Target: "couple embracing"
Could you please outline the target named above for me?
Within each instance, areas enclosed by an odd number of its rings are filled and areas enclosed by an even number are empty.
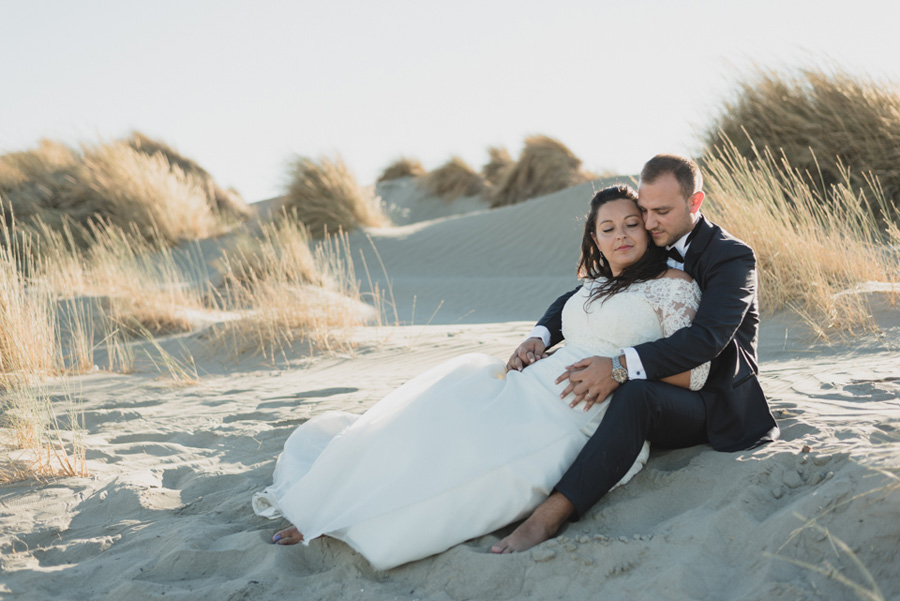
[[[322,534],[344,540],[381,570],[440,552],[524,518],[522,524],[490,549],[495,553],[521,552],[554,536],[567,520],[579,518],[610,489],[628,481],[646,462],[650,447],[680,448],[707,443],[719,451],[739,451],[776,438],[779,432],[757,379],[758,314],[755,258],[751,249],[704,218],[699,210],[704,198],[700,170],[693,160],[674,155],[657,155],[643,167],[638,192],[626,186],[607,187],[592,198],[582,241],[579,275],[585,283],[557,299],[507,362],[482,354],[467,354],[435,367],[398,388],[361,416],[333,411],[310,419],[290,436],[276,466],[273,484],[253,499],[254,511],[269,518],[282,515],[294,524],[273,537],[278,544],[306,543]],[[566,344],[549,355],[545,350],[565,339]]]

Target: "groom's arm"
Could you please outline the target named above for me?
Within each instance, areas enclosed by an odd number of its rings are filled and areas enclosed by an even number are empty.
[[[562,295],[552,303],[526,340],[521,343],[513,353],[507,363],[507,371],[515,370],[519,371],[538,360],[546,357],[546,349],[562,340],[561,321],[562,310],[567,300],[579,290],[580,286]]]
[[[548,349],[563,340],[562,329],[562,311],[565,304],[582,286],[579,286],[574,289],[563,294],[552,303],[538,322],[536,327],[532,334],[534,336],[540,327],[546,328],[550,338],[543,338]]]
[[[669,337],[633,347],[641,359],[647,380],[660,380],[689,370],[715,358],[733,339],[756,297],[756,282],[755,259],[751,250],[742,243],[716,248],[716,257],[704,272],[700,305],[691,325],[676,331]],[[574,394],[573,407],[584,402],[586,409],[613,392],[618,386],[611,377],[612,363],[611,358],[594,356],[586,358],[572,365],[557,379],[557,383],[570,380],[560,397]],[[631,374],[633,367],[625,354],[619,360]],[[589,390],[593,397],[586,397]]]
[[[715,358],[734,338],[756,298],[757,290],[757,279],[755,258],[750,248],[738,243],[716,250],[717,254],[710,266],[706,269],[701,287],[702,291],[701,301],[696,314],[690,326],[678,330],[666,338],[635,346],[647,379],[656,380],[689,370]]]

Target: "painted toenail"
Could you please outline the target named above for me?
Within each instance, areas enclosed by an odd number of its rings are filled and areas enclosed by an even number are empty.
[[[282,539],[282,535],[279,533],[280,534],[276,534],[273,538],[274,542],[277,542],[281,540]]]

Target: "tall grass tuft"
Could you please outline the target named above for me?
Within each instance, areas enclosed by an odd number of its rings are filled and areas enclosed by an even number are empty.
[[[0,200],[4,214],[4,225],[11,226],[14,214],[22,223],[28,223],[39,216],[46,222],[52,225],[60,222],[66,207],[62,206],[63,198],[79,175],[82,159],[80,153],[59,142],[43,139],[35,149],[8,153],[0,156]],[[76,220],[81,215],[72,215]]]
[[[705,134],[706,154],[710,155],[725,140],[743,156],[756,161],[755,147],[768,148],[777,156],[784,156],[794,168],[821,177],[825,185],[845,183],[844,169],[850,169],[849,184],[856,189],[867,189],[866,175],[870,173],[880,181],[886,199],[893,204],[896,212],[900,198],[900,86],[895,82],[877,82],[867,77],[854,75],[838,70],[803,69],[787,75],[771,70],[757,68],[746,75],[739,84],[734,99],[725,103],[719,116]]]
[[[517,162],[511,167],[503,170],[498,182],[491,190],[492,207],[496,207],[515,204],[528,199],[558,191],[594,179],[593,175],[582,169],[582,162],[571,150],[558,140],[541,135],[526,138],[524,147]]]
[[[124,228],[135,227],[149,239],[159,235],[168,243],[209,236],[222,230],[225,225],[221,218],[221,212],[211,205],[208,196],[211,179],[196,172],[187,172],[178,164],[169,163],[169,154],[160,150],[149,153],[146,146],[136,150],[132,140],[82,146],[79,151],[58,143],[44,140],[33,150],[0,155],[0,196],[9,216],[14,213],[22,225],[33,225],[39,220],[47,227],[60,230],[67,221],[85,227],[99,220]]]
[[[30,284],[23,270],[37,270],[33,262],[27,259],[31,254],[30,239],[21,240],[13,234],[14,228],[4,228],[0,234],[0,391],[30,382],[34,375],[53,372],[57,363],[56,314],[53,308],[48,287]],[[0,216],[4,216],[1,208]]]
[[[485,182],[479,173],[475,172],[461,157],[453,156],[444,164],[426,174],[422,182],[425,188],[430,194],[440,197],[445,200],[450,201],[462,196],[476,196],[482,194],[485,190]]]
[[[234,189],[223,190],[211,175],[197,163],[191,159],[184,156],[163,141],[151,138],[138,131],[135,131],[123,141],[136,150],[150,156],[158,154],[164,157],[171,167],[180,169],[184,174],[193,178],[205,191],[208,204],[222,214],[241,220],[248,218],[251,214],[251,210],[240,194]]]
[[[226,277],[222,300],[224,306],[239,316],[216,326],[213,341],[214,346],[228,345],[236,358],[246,352],[256,352],[273,361],[280,356],[286,358],[286,352],[297,342],[307,343],[310,347],[329,351],[350,349],[352,344],[347,333],[352,328],[364,324],[372,312],[363,304],[350,255],[348,237],[342,233],[320,240],[311,251],[308,230],[293,216],[283,215],[273,223],[263,224],[260,235],[243,241],[225,259]]]
[[[85,217],[77,221],[87,226],[89,219],[101,217],[108,222],[123,229],[134,227],[149,241],[159,236],[169,244],[187,239],[208,237],[217,231],[217,219],[208,203],[203,185],[178,167],[171,166],[162,154],[146,155],[121,141],[85,149],[79,177],[62,201]]]
[[[231,344],[235,355],[255,348],[273,359],[299,340],[326,351],[350,350],[352,344],[349,329],[370,320],[373,310],[362,302],[346,234],[324,239],[311,249],[307,231],[294,214],[261,226],[261,235],[242,241],[226,259],[225,287],[213,292],[197,245],[170,247],[160,233],[148,234],[102,222],[83,226],[64,218],[56,229],[36,218],[32,226],[22,226],[0,206],[0,218],[10,226],[0,228],[0,429],[0,447],[6,460],[0,462],[0,480],[17,479],[54,474],[78,475],[84,472],[84,443],[76,413],[41,386],[49,378],[95,370],[95,352],[105,346],[107,363],[99,366],[124,373],[134,370],[136,351],[142,351],[159,372],[175,384],[187,385],[199,382],[199,369],[185,346],[175,355],[164,349],[154,335],[193,328],[193,314],[226,307],[233,312],[211,332],[214,340]]]
[[[389,220],[371,191],[365,190],[358,184],[356,178],[340,157],[322,157],[317,161],[304,157],[297,157],[290,166],[290,180],[283,207],[288,213],[295,213],[314,237],[323,237],[327,232],[348,231],[360,226],[381,227],[389,224]]]
[[[67,391],[61,400],[51,395],[40,382],[48,376],[92,369],[92,322],[80,304],[60,308],[51,286],[40,277],[47,259],[35,251],[36,237],[19,233],[13,216],[7,216],[0,207],[0,218],[12,225],[0,231],[0,451],[0,482],[49,475],[86,475],[83,434],[79,401]]]
[[[62,395],[53,395],[46,386],[39,384],[15,387],[5,392],[0,398],[0,446],[0,482],[17,481],[35,477],[40,478],[51,476],[71,476],[86,477],[88,473],[86,461],[86,446],[84,435],[82,402],[68,387],[68,383],[63,381],[64,391]]]
[[[111,369],[131,370],[134,358],[127,341],[147,331],[156,334],[191,330],[193,326],[190,314],[204,309],[206,273],[201,259],[192,247],[173,249],[160,237],[151,242],[135,230],[126,231],[112,225],[93,225],[87,229],[65,221],[60,231],[38,221],[35,227],[21,226],[12,218],[7,218],[11,225],[0,233],[0,387],[57,374],[86,372],[94,368],[94,351],[106,344]],[[89,241],[85,248],[76,239]]]
[[[489,161],[482,167],[481,174],[490,186],[497,186],[502,180],[508,170],[514,167],[515,162],[505,147],[488,147]]]
[[[83,228],[66,221],[60,231],[38,221],[35,227],[21,226],[0,208],[0,218],[10,226],[0,230],[0,450],[0,481],[52,475],[86,475],[85,450],[79,400],[67,391],[62,397],[50,394],[44,383],[48,378],[88,372],[95,369],[95,350],[106,343],[110,368],[129,372],[133,366],[133,353],[125,329],[138,333],[158,345],[143,323],[167,330],[183,311],[199,305],[182,268],[175,264],[173,250],[160,239],[152,244],[137,232],[127,233],[112,225]],[[161,366],[175,377],[192,376],[196,381],[196,369],[173,372],[171,361]],[[92,241],[85,249],[75,242],[76,238]],[[156,352],[165,362],[171,355]],[[184,365],[193,367],[192,357]]]
[[[704,210],[712,219],[753,248],[757,254],[761,305],[768,312],[789,308],[797,311],[818,335],[826,338],[835,333],[858,333],[875,328],[865,295],[856,293],[857,286],[873,281],[895,283],[900,275],[900,255],[886,243],[886,233],[880,228],[877,214],[886,201],[874,180],[866,193],[852,189],[849,172],[844,171],[842,182],[824,189],[805,173],[793,168],[787,158],[776,159],[771,152],[754,150],[753,160],[747,158],[735,145],[726,144],[707,156],[705,185],[708,195]]]
[[[388,165],[377,179],[377,183],[383,182],[406,177],[419,177],[425,175],[426,171],[421,162],[416,159],[407,157],[401,157]]]
[[[304,284],[323,285],[323,278],[309,245],[310,239],[307,228],[301,223],[295,212],[290,213],[282,212],[273,222],[261,223],[259,234],[253,236],[248,232],[242,232],[236,239],[232,248],[225,256],[223,261],[227,280],[249,285],[254,285],[268,279],[274,279]]]
[[[144,329],[153,334],[184,332],[192,328],[189,312],[204,309],[204,292],[202,284],[207,278],[198,250],[190,244],[177,250],[167,245],[161,234],[140,234],[134,229],[126,230],[110,225],[90,227],[91,244],[83,256],[83,263],[86,274],[84,293],[103,298],[106,315],[121,329],[133,335],[141,335]]]

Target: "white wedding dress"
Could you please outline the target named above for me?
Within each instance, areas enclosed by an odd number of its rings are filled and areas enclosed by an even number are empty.
[[[345,541],[381,570],[444,551],[454,545],[491,532],[528,515],[550,492],[603,418],[608,403],[596,404],[586,413],[582,405],[572,410],[560,395],[566,384],[553,384],[566,366],[591,355],[614,356],[621,348],[664,337],[689,324],[699,302],[699,287],[682,279],[664,278],[631,285],[627,290],[584,308],[594,282],[589,282],[565,304],[562,317],[566,346],[522,371],[505,373],[505,361],[483,354],[469,354],[448,361],[412,379],[360,416],[332,411],[310,419],[289,436],[275,469],[272,485],[252,498],[255,513],[272,518],[283,515],[304,534],[305,544],[323,534]],[[630,479],[645,463],[650,449],[645,445],[641,455],[620,484]],[[702,387],[709,365],[692,371],[692,388]]]

